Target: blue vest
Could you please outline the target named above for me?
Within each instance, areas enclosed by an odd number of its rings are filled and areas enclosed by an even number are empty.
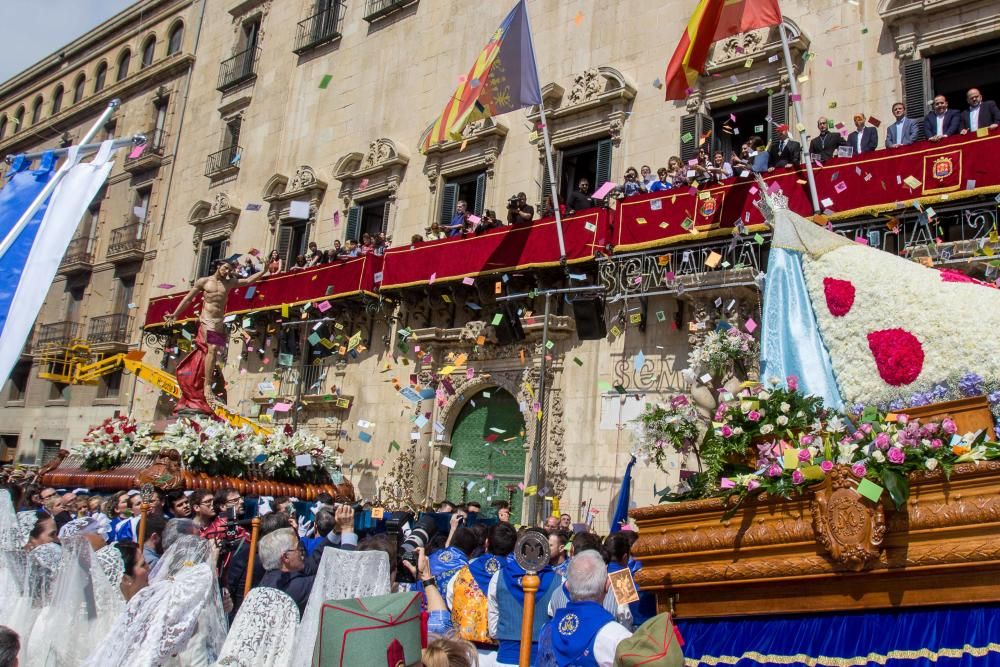
[[[445,591],[450,581],[464,566],[468,564],[468,559],[464,552],[454,547],[449,547],[433,552],[429,558],[429,562],[431,573],[438,581],[438,586],[440,591]]]
[[[560,667],[597,667],[598,663],[594,657],[594,645],[598,634],[603,627],[614,620],[611,614],[598,603],[589,601],[577,602],[572,601],[565,607],[557,610],[550,623],[549,630],[552,643],[552,648]]]
[[[523,614],[523,590],[511,591],[502,572],[497,579],[496,596],[499,613],[496,639],[500,642],[497,660],[504,663],[517,663],[520,649],[521,625]],[[561,582],[559,577],[547,568],[539,573],[540,581],[539,591],[535,594],[535,603],[532,627],[532,651],[533,657],[537,646],[537,642],[542,628],[548,620],[548,605],[552,595]]]

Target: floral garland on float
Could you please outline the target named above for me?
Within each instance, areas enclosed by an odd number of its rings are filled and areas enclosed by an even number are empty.
[[[133,455],[143,451],[148,444],[151,430],[148,424],[138,422],[125,415],[106,419],[99,425],[91,429],[80,443],[71,447],[71,454],[82,457],[84,469],[92,471],[106,470],[121,464]]]

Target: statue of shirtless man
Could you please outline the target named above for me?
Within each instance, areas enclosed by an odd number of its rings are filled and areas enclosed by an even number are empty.
[[[229,290],[234,287],[251,285],[267,275],[266,270],[262,270],[248,278],[240,279],[236,275],[237,262],[232,258],[216,260],[214,273],[210,276],[199,278],[174,311],[164,319],[167,326],[172,326],[178,317],[199,293],[203,295],[199,323],[206,347],[204,362],[204,397],[207,405],[212,406],[215,400],[211,387],[220,348],[226,346],[225,309]]]

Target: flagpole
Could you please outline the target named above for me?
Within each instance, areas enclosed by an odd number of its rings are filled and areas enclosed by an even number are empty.
[[[48,181],[41,191],[11,229],[0,244],[0,259],[2,259],[38,210],[54,190],[72,165],[67,161]],[[105,110],[83,138],[80,144],[87,144],[120,104],[120,100],[115,99],[110,102]]]
[[[791,57],[789,45],[785,27],[783,22],[778,24],[778,28],[788,75],[791,94],[797,124],[802,127],[798,132],[800,146],[804,157],[808,182],[814,213],[819,214],[821,210],[817,192],[811,157],[808,148],[806,133],[804,127],[800,96],[798,92],[797,81]]]
[[[562,219],[560,210],[556,170],[555,172],[551,143],[544,106],[544,99],[541,88],[540,80],[537,74],[537,63],[536,65],[536,80],[538,84],[540,121],[542,131],[546,162],[550,185],[550,194],[552,198],[560,256],[560,264],[565,270],[567,257],[562,227]],[[530,15],[525,4],[524,12],[528,30],[528,39],[533,52],[533,40],[531,26]],[[545,204],[543,200],[542,204],[543,208]]]

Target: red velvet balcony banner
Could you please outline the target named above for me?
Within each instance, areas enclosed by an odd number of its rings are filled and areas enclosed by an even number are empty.
[[[883,213],[911,206],[916,199],[924,206],[945,200],[1000,192],[1000,161],[995,158],[994,151],[1000,151],[1000,130],[985,136],[956,136],[936,143],[924,142],[904,149],[882,150],[852,158],[835,159],[815,168],[818,195],[823,209],[832,211],[832,220]],[[753,233],[754,225],[763,224],[763,217],[752,203],[759,198],[753,179],[736,177],[724,183],[699,189],[677,189],[628,199],[619,203],[615,225],[615,253],[664,246],[730,234],[738,219]],[[792,209],[803,215],[812,215],[812,210],[804,166],[764,174],[768,186],[776,182],[788,198]]]
[[[480,275],[559,265],[559,249],[554,218],[546,218],[527,224],[500,228],[477,235],[469,235],[390,249],[386,254],[381,289],[396,289],[416,285],[459,280]],[[603,209],[593,209],[583,213],[563,219],[563,231],[569,264],[589,261],[611,241],[611,212]]]
[[[320,303],[362,294],[375,295],[375,275],[382,270],[383,257],[369,255],[295,272],[286,272],[263,280],[251,286],[234,288],[229,294],[226,309],[227,315],[278,309],[285,305],[296,305],[311,301]],[[147,310],[145,323],[146,327],[162,325],[167,314],[172,313],[187,292],[182,292],[152,299]],[[195,312],[200,308],[201,300],[199,296],[179,317],[179,322],[196,318]]]

